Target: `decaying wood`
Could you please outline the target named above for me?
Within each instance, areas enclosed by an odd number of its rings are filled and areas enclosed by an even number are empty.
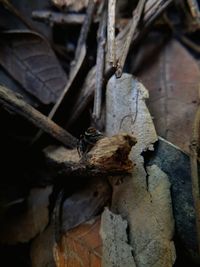
[[[50,25],[54,24],[63,25],[67,24],[74,25],[79,25],[83,23],[85,18],[85,15],[81,14],[65,14],[57,12],[42,10],[36,10],[32,12],[32,18],[35,20],[47,23],[49,23]]]
[[[127,220],[129,228],[129,242],[133,249],[134,259],[138,267],[163,266],[169,267],[173,266],[175,255],[174,245],[172,241],[174,225],[170,194],[170,185],[167,175],[160,170],[157,166],[152,166],[146,171],[144,167],[144,160],[141,154],[144,151],[153,149],[153,144],[157,139],[155,130],[151,116],[145,104],[145,99],[148,98],[148,92],[141,83],[134,79],[128,74],[123,74],[121,78],[117,79],[114,75],[110,80],[107,87],[106,104],[107,113],[106,116],[106,132],[109,136],[119,132],[126,132],[134,135],[137,139],[137,143],[130,154],[130,158],[136,165],[133,170],[131,177],[125,177],[124,182],[120,184],[116,182],[115,178],[111,179],[113,186],[113,192],[112,211],[119,213]]]
[[[0,103],[2,107],[11,111],[23,117],[34,125],[54,138],[60,142],[65,146],[71,148],[75,147],[77,143],[77,139],[74,137],[69,133],[55,123],[40,112],[28,104],[24,101],[22,96],[14,93],[10,90],[5,87],[1,86],[0,87]]]
[[[192,181],[192,186],[193,196],[195,208],[196,221],[197,235],[198,240],[199,256],[200,254],[200,180],[198,168],[198,164],[200,147],[200,108],[198,108],[195,118],[193,126],[192,137],[190,148],[191,169]]]
[[[112,175],[119,175],[125,173],[130,173],[134,166],[132,162],[127,158],[130,152],[132,147],[136,144],[136,140],[133,136],[125,134],[120,134],[108,138],[108,137],[103,138],[97,142],[93,148],[84,156],[80,159],[76,150],[69,150],[62,148],[48,148],[44,150],[45,158],[46,156],[47,165],[60,173],[70,176],[85,176]]]
[[[94,95],[94,99],[93,116],[94,120],[99,120],[101,115],[102,97],[102,91],[104,74],[105,56],[106,35],[106,30],[107,26],[106,22],[107,14],[107,8],[104,9],[101,20],[99,26],[97,40],[98,38],[98,44],[96,62],[96,83]]]
[[[115,67],[116,65],[116,59],[115,34],[115,18],[116,4],[116,0],[109,0],[108,3],[108,14],[107,31],[107,59],[109,63],[110,64]]]
[[[69,126],[74,123],[77,119],[93,98],[94,94],[95,86],[95,81],[96,65],[88,74],[84,84],[71,111],[70,117],[66,125]],[[160,14],[166,10],[172,2],[174,0],[170,0],[164,1],[166,0],[156,1],[157,0],[152,1],[148,0],[145,5],[143,24],[140,29],[137,30],[133,36],[132,43],[136,42],[137,40],[141,38],[144,33]],[[116,37],[116,57],[119,58],[121,54],[121,51],[126,39],[130,27],[128,24]],[[106,71],[104,78],[105,78],[105,83],[112,76],[115,71],[115,68],[108,68]]]

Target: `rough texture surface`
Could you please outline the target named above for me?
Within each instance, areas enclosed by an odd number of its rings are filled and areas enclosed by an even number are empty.
[[[134,167],[133,162],[129,159],[129,155],[132,147],[137,143],[136,138],[129,134],[123,133],[124,134],[115,135],[111,137],[105,137],[98,141],[96,143],[88,153],[86,153],[80,158],[76,149],[72,150],[66,149],[62,147],[58,147],[52,146],[44,149],[44,155],[46,158],[47,164],[55,169],[57,165],[57,167],[59,172],[61,172],[61,167],[64,173],[69,175],[91,175],[95,176],[100,175],[117,175],[126,173],[130,173]]]
[[[103,252],[102,267],[134,267],[136,266],[134,260],[132,256],[132,247],[128,244],[127,231],[126,233],[127,227],[127,221],[122,219],[122,217],[111,212],[106,208],[103,213],[102,215],[100,232],[103,244]]]
[[[128,159],[129,154],[133,145],[137,144],[136,138],[127,134],[121,134],[119,135],[115,135],[111,137],[107,137],[103,138],[96,143],[96,144],[86,156],[86,159],[91,165],[102,167],[106,170],[115,170],[119,169],[119,170],[123,169],[124,171],[128,171],[133,169],[133,165],[132,161]]]
[[[157,139],[157,137],[151,117],[145,103],[145,99],[148,97],[148,93],[142,84],[126,73],[119,79],[112,77],[109,82],[107,89],[107,110],[106,131],[109,136],[121,132],[126,132],[135,136],[138,142],[130,154],[130,159],[132,159],[136,165],[134,169],[131,177],[125,177],[123,183],[113,183],[113,193],[112,210],[122,215],[122,217],[127,219],[130,229],[129,241],[133,248],[133,254],[137,267],[163,266],[167,267],[173,265],[175,257],[173,244],[171,240],[174,227],[171,206],[171,200],[169,192],[169,185],[166,175],[154,166],[150,171],[150,176],[148,176],[144,168],[141,153],[148,149],[153,149],[152,145]]]

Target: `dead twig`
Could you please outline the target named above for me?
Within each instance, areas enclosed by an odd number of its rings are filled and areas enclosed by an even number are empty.
[[[88,74],[88,76],[87,76],[84,84],[71,111],[67,125],[68,127],[74,123],[83,111],[88,104],[92,101],[94,95],[95,85],[95,79],[96,67],[94,67]],[[141,28],[136,31],[135,32],[132,39],[132,43],[138,41],[147,30],[148,28],[160,14],[166,10],[169,5],[174,1],[172,0],[166,0],[156,1],[154,0],[154,4],[151,9],[150,7],[148,10],[148,14],[145,13],[146,11],[144,11],[144,15],[143,23],[141,26]],[[121,53],[121,48],[122,48],[129,30],[129,25],[128,25],[117,35],[116,40],[116,51],[117,59]],[[107,67],[106,70],[104,77],[104,81],[106,84],[106,82],[115,72],[115,68],[111,67]],[[150,0],[146,2],[145,9],[146,10],[146,6],[148,2],[153,2]]]
[[[95,9],[95,4],[94,0],[90,0],[88,4],[88,6],[85,19],[81,29],[81,31],[76,50],[75,55],[74,61],[72,62],[71,71],[70,69],[69,79],[62,93],[53,107],[48,116],[48,118],[52,119],[60,105],[63,100],[63,99],[69,90],[81,66],[85,57],[86,53],[86,41],[89,30],[90,25],[92,21],[93,14]],[[32,143],[34,143],[41,137],[42,133],[41,129],[36,135],[34,138]]]
[[[107,35],[107,59],[110,64],[115,67],[116,65],[116,55],[115,48],[116,50],[115,43],[115,16],[116,4],[116,0],[109,0],[108,3],[108,10]]]
[[[81,14],[64,14],[57,12],[41,10],[36,10],[32,12],[32,18],[35,20],[47,23],[51,25],[54,24],[64,25],[67,24],[75,25],[79,25],[83,23],[85,18],[85,15]]]
[[[101,114],[102,96],[103,78],[104,74],[105,56],[106,35],[106,26],[107,26],[106,22],[107,12],[107,8],[105,8],[105,9],[103,12],[102,17],[100,21],[98,32],[98,46],[97,50],[96,67],[97,65],[96,74],[96,83],[94,97],[93,117],[96,121],[97,120],[100,118]]]
[[[133,13],[133,17],[131,22],[129,31],[126,38],[121,54],[118,60],[117,66],[116,75],[118,78],[121,77],[126,59],[130,48],[131,42],[132,40],[137,27],[141,19],[146,0],[140,0],[136,8],[136,9]]]
[[[75,147],[77,143],[77,139],[73,136],[44,115],[28,104],[24,101],[21,95],[17,95],[10,90],[5,87],[1,86],[0,87],[0,103],[2,107],[7,109],[23,117],[39,128],[43,131],[47,133],[54,138],[60,142],[65,146],[71,148]]]
[[[81,31],[76,50],[75,55],[74,61],[72,64],[72,69],[71,69],[68,82],[62,93],[60,97],[54,106],[49,114],[48,118],[53,118],[53,117],[61,103],[64,97],[71,86],[81,66],[86,54],[86,41],[91,23],[96,4],[94,1],[95,0],[90,0],[88,4],[88,6],[86,16],[84,22],[82,26]]]

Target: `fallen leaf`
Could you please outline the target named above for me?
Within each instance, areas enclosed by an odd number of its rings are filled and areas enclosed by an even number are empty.
[[[32,267],[56,267],[56,266],[53,255],[53,248],[55,245],[55,241],[54,224],[51,220],[51,222],[47,228],[32,241],[31,246],[30,252],[31,264]]]
[[[70,197],[65,200],[62,207],[62,232],[65,232],[75,227],[84,222],[89,220],[98,214],[103,208],[111,198],[111,192],[110,187],[106,179],[102,177],[97,178],[93,179],[88,183],[87,183],[85,187],[79,190],[74,194]]]
[[[126,220],[123,220],[122,217],[111,212],[106,208],[102,214],[101,219],[101,227],[100,232],[103,244],[102,249],[103,249],[102,256],[102,267],[113,267],[117,266],[130,267],[135,267],[136,265],[132,254],[133,248],[128,244],[127,229],[128,225]]]
[[[149,267],[162,266],[169,267],[173,266],[175,259],[175,251],[173,242],[171,241],[173,237],[174,223],[171,204],[170,189],[170,185],[167,175],[161,171],[158,167],[152,167],[146,171],[144,167],[144,159],[141,154],[144,151],[153,149],[153,144],[157,139],[157,137],[153,123],[145,102],[148,97],[148,92],[142,84],[128,74],[123,74],[121,78],[117,79],[113,76],[109,81],[107,86],[106,105],[106,134],[111,135],[121,132],[126,132],[135,136],[137,140],[137,143],[132,150],[129,157],[136,165],[132,172],[132,176],[126,176],[120,184],[116,179],[112,178],[113,190],[112,207],[112,211],[120,214],[123,218],[127,220],[129,228],[129,243],[132,247],[135,262],[137,267]]]
[[[178,146],[185,151],[189,153],[189,147],[194,117],[199,103],[198,97],[199,93],[200,71],[197,63],[193,57],[189,53],[178,41],[172,39],[163,46],[162,49],[158,49],[152,54],[151,46],[155,46],[155,42],[151,43],[146,42],[139,53],[141,58],[139,71],[134,74],[141,79],[145,86],[148,88],[150,97],[148,102],[148,106],[153,117],[156,129],[159,135]],[[143,51],[149,51],[149,53],[143,53]],[[148,64],[144,63],[148,61]]]
[[[5,70],[18,82],[19,82],[26,91],[37,98],[43,103],[46,104],[55,103],[60,96],[66,84],[67,80],[66,74],[61,67],[54,53],[46,40],[38,34],[34,32],[28,31],[9,31],[1,33],[0,48],[0,63]]]
[[[48,208],[49,202],[49,196],[52,191],[52,186],[49,186],[45,188],[36,188],[32,189],[29,196],[27,200],[27,204],[24,211],[19,214],[10,216],[3,222],[0,228],[0,242],[6,244],[15,244],[19,242],[27,242],[34,238],[38,233],[42,232],[47,225],[49,221],[49,212]]]
[[[99,217],[95,219],[82,224],[75,228],[65,233],[62,237],[61,241],[53,247],[54,253],[54,257],[57,267],[67,267],[71,266],[82,267],[101,267],[101,252],[102,244],[99,232],[100,230],[100,223],[101,221]]]

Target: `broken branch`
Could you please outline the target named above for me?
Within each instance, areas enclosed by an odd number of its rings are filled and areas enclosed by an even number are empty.
[[[94,96],[94,100],[93,117],[96,121],[97,120],[99,119],[101,114],[102,96],[103,78],[104,74],[105,56],[106,33],[106,26],[107,9],[105,9],[102,15],[102,18],[99,25],[98,34],[98,45],[97,52],[96,67],[97,65],[96,74],[96,84]]]
[[[76,150],[69,150],[61,148],[52,149],[51,147],[44,150],[44,152],[46,159],[47,165],[57,173],[58,173],[70,176],[83,176],[85,177],[103,175],[120,175],[131,172],[134,166],[132,162],[128,157],[132,147],[136,144],[136,140],[134,137],[127,134],[122,134],[109,137],[101,138],[90,151],[80,160],[78,154]]]
[[[43,11],[38,10],[32,12],[32,18],[35,20],[43,22],[50,24],[56,24],[63,25],[68,24],[75,25],[79,25],[83,23],[85,18],[85,15],[81,14],[64,14],[57,12],[49,11],[41,10]]]
[[[147,0],[140,0],[136,9],[133,13],[133,17],[131,22],[129,31],[126,37],[125,43],[124,43],[122,51],[120,57],[119,57],[117,66],[116,75],[118,78],[121,77],[126,59],[130,48],[131,42],[135,33],[137,27],[140,21],[142,14],[146,1]]]
[[[112,64],[112,66],[116,66],[116,60],[115,43],[115,16],[116,4],[116,0],[109,0],[108,3],[108,23],[107,38],[108,62]]]
[[[77,143],[77,139],[74,137],[69,133],[55,123],[40,112],[28,104],[24,101],[21,95],[13,93],[13,92],[5,87],[1,86],[0,87],[0,103],[2,107],[7,109],[23,117],[39,128],[43,131],[47,133],[54,138],[60,142],[65,146],[69,148],[71,148],[75,147]]]

